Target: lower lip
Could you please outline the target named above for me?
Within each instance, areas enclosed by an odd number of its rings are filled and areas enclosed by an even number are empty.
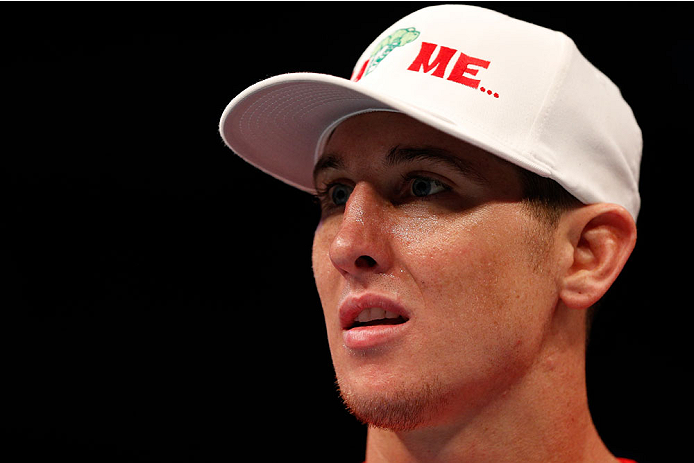
[[[393,341],[402,335],[407,327],[408,322],[396,325],[382,325],[358,327],[343,331],[343,340],[346,348],[358,350],[363,350],[381,346]]]

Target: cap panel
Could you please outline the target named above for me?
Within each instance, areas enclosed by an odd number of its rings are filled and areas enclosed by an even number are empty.
[[[466,128],[474,127],[476,132],[483,132],[504,144],[519,150],[525,149],[530,128],[541,108],[556,69],[562,58],[563,38],[561,34],[484,9],[457,5],[446,5],[438,7],[425,8],[402,19],[385,31],[363,54],[354,70],[360,70],[389,37],[404,29],[415,29],[419,36],[411,42],[395,48],[374,67],[369,63],[358,83],[389,96],[402,99],[416,106],[425,107]]]
[[[586,60],[571,41],[569,66],[557,89],[554,99],[548,103],[546,114],[534,129],[532,155],[542,157],[553,156],[557,161],[550,176],[584,203],[611,202],[623,205],[636,219],[640,205],[638,181],[641,154],[641,132],[634,118],[632,110],[623,99],[619,90],[607,77]]]

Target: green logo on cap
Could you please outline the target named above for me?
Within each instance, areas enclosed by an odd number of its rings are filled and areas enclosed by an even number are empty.
[[[396,30],[393,34],[389,35],[376,45],[368,61],[368,67],[365,72],[364,75],[369,73],[396,48],[401,47],[416,40],[421,33],[413,27]]]

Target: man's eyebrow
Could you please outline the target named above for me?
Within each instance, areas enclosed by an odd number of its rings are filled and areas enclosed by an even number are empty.
[[[342,159],[339,155],[333,154],[328,154],[321,157],[317,162],[314,168],[313,173],[314,184],[317,178],[320,173],[328,169],[340,169],[344,167],[344,163]]]
[[[461,158],[450,152],[441,148],[425,146],[423,147],[401,147],[398,145],[391,149],[385,158],[384,163],[385,167],[394,167],[400,164],[416,161],[424,161],[441,164],[453,169],[462,175],[479,184],[487,184],[488,180],[471,162]],[[326,154],[319,159],[314,168],[313,177],[315,182],[320,173],[329,169],[340,169],[344,168],[344,162],[340,156],[336,154]]]
[[[425,161],[442,164],[457,171],[459,173],[477,183],[484,184],[488,183],[487,178],[470,161],[463,159],[448,151],[440,148],[427,146],[423,147],[405,147],[395,146],[388,154],[385,159],[386,166],[391,167],[407,162],[418,161]]]

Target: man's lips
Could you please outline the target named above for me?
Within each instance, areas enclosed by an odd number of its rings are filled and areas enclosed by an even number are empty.
[[[393,299],[379,295],[370,293],[348,296],[339,306],[339,319],[342,330],[349,330],[359,326],[370,325],[398,324],[406,322],[410,317],[406,309],[400,304]]]

